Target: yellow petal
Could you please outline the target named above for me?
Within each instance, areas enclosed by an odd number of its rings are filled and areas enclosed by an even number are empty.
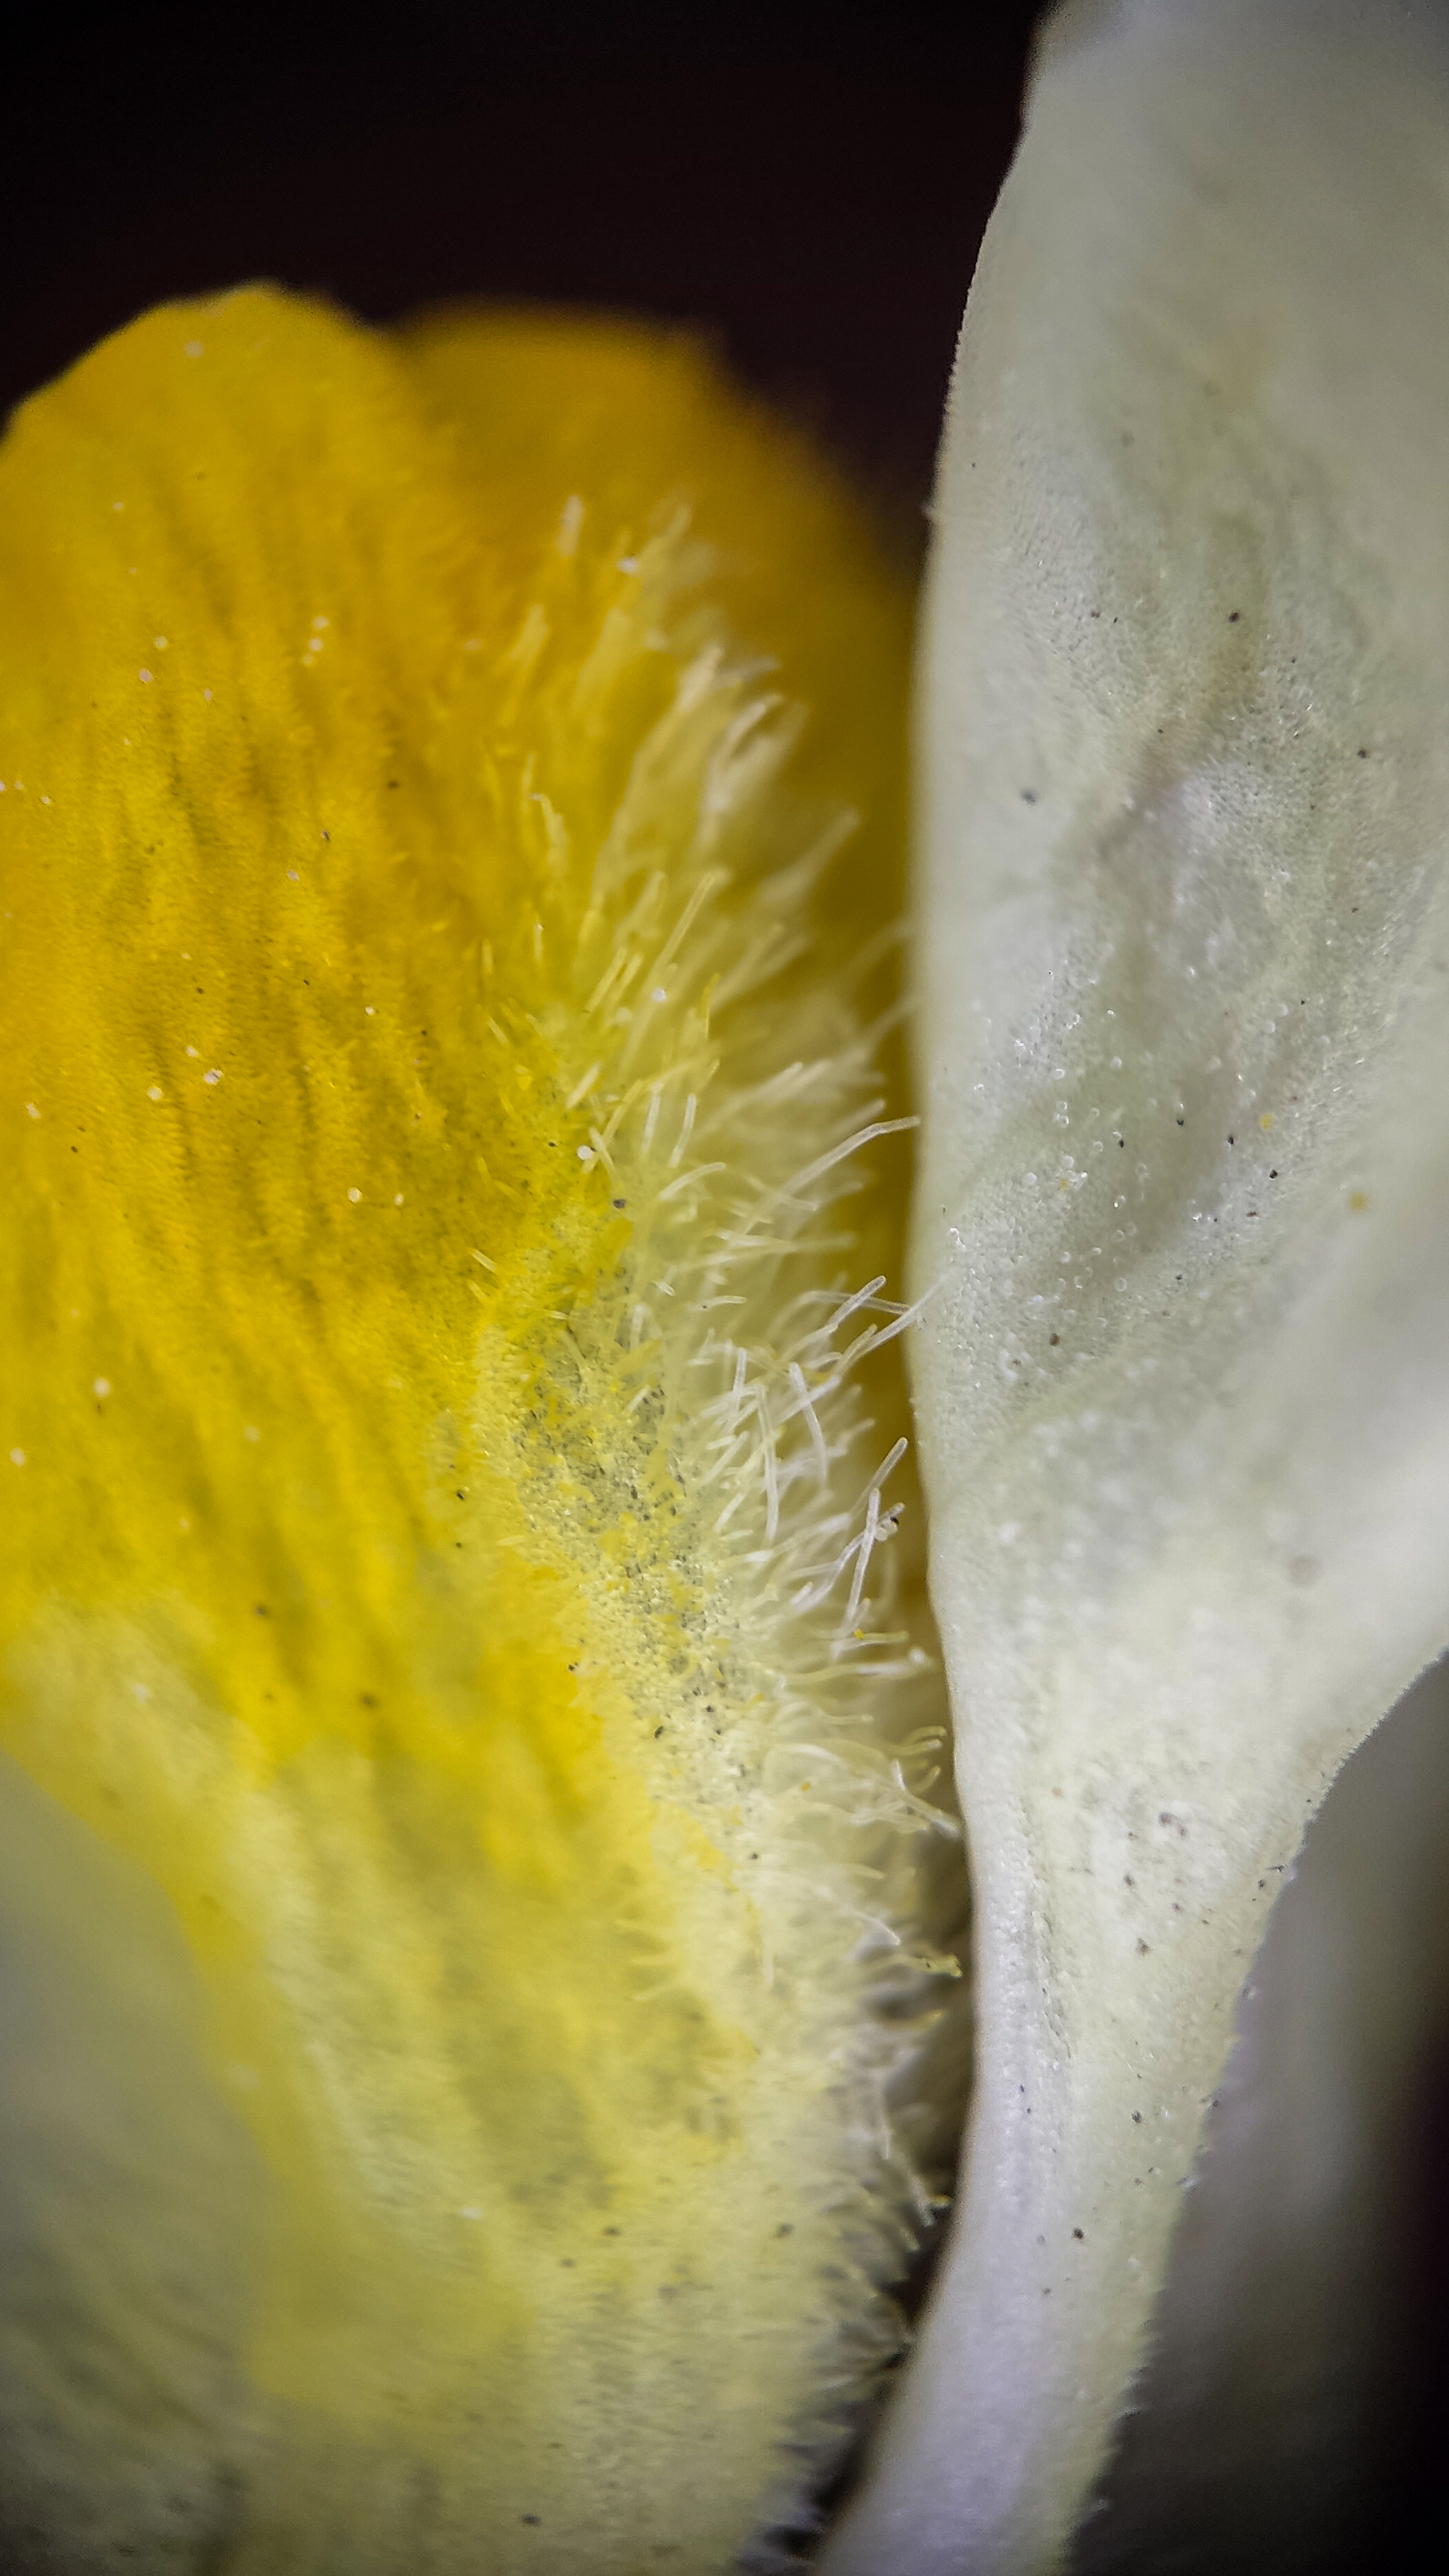
[[[40,2296],[8,2333],[5,2404],[25,2407],[17,2491],[58,2539],[89,2520],[147,2552],[171,2517],[226,2538],[228,2567],[399,2566],[582,2569],[724,2568],[820,2466],[894,2328],[882,2288],[903,2265],[917,2185],[881,2100],[925,2026],[923,1953],[959,1893],[914,1788],[929,1749],[906,1609],[878,1616],[901,1400],[891,1352],[841,1357],[892,1314],[841,1301],[891,1265],[905,1152],[853,1143],[891,1115],[866,1033],[896,903],[907,595],[821,463],[748,409],[691,345],[595,324],[446,318],[389,343],[274,292],[150,315],[23,410],[0,454],[0,1011],[9,1192],[0,1231],[0,1719],[10,1763],[10,1906],[55,2031],[79,2033],[66,2101],[28,2100],[12,2195]]]

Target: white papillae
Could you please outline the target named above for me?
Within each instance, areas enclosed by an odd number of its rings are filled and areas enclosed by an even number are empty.
[[[1065,11],[1046,34],[1021,150],[991,225],[967,313],[940,468],[920,699],[920,1062],[926,1129],[914,1237],[915,1289],[944,1279],[921,1328],[915,1374],[934,1567],[975,1875],[979,2071],[953,2239],[881,2450],[822,2562],[830,2576],[1038,2576],[1061,2565],[1141,2363],[1176,2213],[1268,1907],[1330,1778],[1449,1636],[1449,93],[1442,21],[1368,0],[1141,0]]]

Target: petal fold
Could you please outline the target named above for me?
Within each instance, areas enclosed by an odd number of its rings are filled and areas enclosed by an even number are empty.
[[[1033,2576],[1060,2563],[1128,2392],[1242,1983],[1282,1876],[1337,1766],[1449,1638],[1449,867],[1449,95],[1437,32],[1389,8],[1159,4],[1069,9],[1047,29],[1022,148],[987,237],[967,312],[941,460],[918,719],[925,1152],[913,1231],[917,1287],[936,1286],[916,1362],[936,1606],[946,1644],[977,1899],[978,2081],[954,2240],[873,2481],[825,2562],[835,2576]]]

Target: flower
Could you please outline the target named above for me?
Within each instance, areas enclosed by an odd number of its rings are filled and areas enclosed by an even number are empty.
[[[314,305],[255,290],[147,316],[22,410],[0,454],[0,989],[8,1182],[0,1233],[4,1903],[23,1975],[7,2100],[6,2513],[61,2558],[94,2545],[267,2569],[343,2552],[349,2568],[721,2569],[801,2515],[899,2329],[887,2294],[928,2214],[930,2039],[961,1901],[952,1819],[929,1801],[934,1695],[910,1584],[881,1580],[907,1478],[891,1268],[900,1180],[847,1210],[894,1119],[878,1071],[898,873],[906,593],[826,467],[732,393],[692,345],[588,321],[463,316],[381,339]]]
[[[839,1202],[881,1130],[871,978],[893,912],[904,601],[821,466],[740,407],[693,352],[596,325],[455,320],[382,342],[288,299],[252,294],[150,317],[27,410],[4,450],[4,1000],[12,1185],[1,1241],[3,1898],[11,1950],[5,2340],[9,2529],[263,2567],[324,2544],[361,2566],[607,2567],[777,2565],[896,2331],[887,2298],[928,2198],[914,2174],[943,2083],[928,2034],[960,1911],[910,1579],[876,1590],[901,1467],[889,1194],[841,1233]],[[1332,1772],[1445,1641],[1445,1017],[1445,68],[1433,34],[1351,9],[1139,3],[1063,13],[972,298],[948,428],[922,668],[923,1167],[914,1220],[925,1485],[978,1895],[979,2074],[956,2234],[872,2471],[822,2557],[833,2576],[1031,2576],[1061,2563],[1128,2397],[1249,1959]]]

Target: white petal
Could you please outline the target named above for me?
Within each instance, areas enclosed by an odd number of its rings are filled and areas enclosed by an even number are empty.
[[[824,2562],[834,2576],[1015,2575],[1056,2565],[1122,2406],[1241,1986],[1283,1869],[1336,1767],[1449,1637],[1449,100],[1443,57],[1392,8],[1205,1],[1068,12],[1046,47],[1023,147],[989,234],[967,317],[941,468],[922,699],[924,1163],[915,1230],[918,1286],[945,1274],[916,1361],[937,1602],[949,1663],[978,1896],[979,2079],[953,2246],[875,2473]]]

